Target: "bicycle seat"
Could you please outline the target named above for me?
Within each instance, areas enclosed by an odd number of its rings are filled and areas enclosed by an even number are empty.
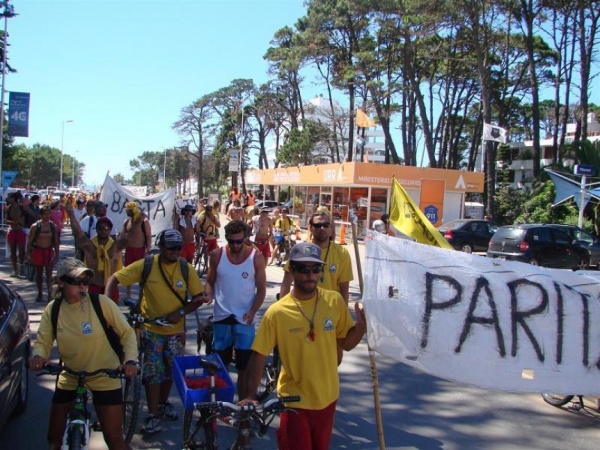
[[[205,368],[210,374],[213,374],[217,372],[221,369],[220,365],[206,358],[200,357],[199,359],[199,363],[201,367]]]

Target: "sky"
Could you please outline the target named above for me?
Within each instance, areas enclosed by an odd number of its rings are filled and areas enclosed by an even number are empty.
[[[171,129],[182,108],[204,95],[226,86],[234,79],[251,78],[258,84],[268,80],[268,64],[263,58],[276,31],[287,25],[291,26],[307,11],[300,0],[10,0],[18,16],[8,20],[9,64],[19,72],[6,76],[6,91],[31,93],[28,138],[16,138],[15,142],[31,146],[37,143],[61,149],[86,165],[82,180],[89,185],[102,184],[107,172],[130,177],[129,161],[147,151],[160,151],[180,145],[180,137]]]

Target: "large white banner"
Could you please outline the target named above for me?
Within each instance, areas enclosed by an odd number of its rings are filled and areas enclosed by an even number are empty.
[[[160,193],[149,196],[134,196],[122,186],[116,182],[107,174],[103,187],[100,198],[104,203],[108,204],[107,215],[114,223],[115,229],[119,232],[127,218],[125,207],[126,203],[130,201],[135,201],[140,205],[140,209],[146,213],[150,222],[153,236],[155,236],[163,230],[172,227],[172,216],[175,203],[176,189],[172,188]]]
[[[367,315],[369,344],[376,351],[439,377],[483,387],[516,392],[551,392],[567,394],[600,394],[600,273],[548,269],[517,262],[505,261],[443,249],[369,232],[366,237],[365,291],[363,299]]]

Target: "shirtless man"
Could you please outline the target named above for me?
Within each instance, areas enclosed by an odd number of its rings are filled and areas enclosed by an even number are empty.
[[[22,194],[13,192],[7,195],[7,207],[5,211],[5,221],[10,227],[7,237],[7,241],[10,248],[10,255],[13,271],[10,276],[17,277],[19,273],[19,267],[23,276],[24,271],[25,248],[27,237],[23,229],[25,222],[25,212],[23,208],[19,203]],[[17,265],[17,252],[18,256],[19,265]]]
[[[135,201],[126,202],[126,213],[128,217],[125,221],[123,226],[127,233],[127,245],[125,249],[124,264],[127,266],[138,260],[143,259],[150,250],[152,246],[152,235],[150,222],[144,215]],[[131,299],[131,285],[127,285],[126,290],[126,297]],[[140,226],[133,226],[142,215]]]
[[[235,199],[232,205],[229,209],[228,214],[228,218],[232,221],[238,220],[242,221],[246,221],[244,219],[245,212],[244,209],[241,205],[241,203],[239,199]]]
[[[198,233],[199,227],[195,216],[196,212],[196,208],[190,204],[186,204],[181,210],[181,216],[174,211],[173,218],[173,229],[178,230],[181,234],[183,238],[183,247],[181,253],[181,257],[185,258],[190,264],[193,263],[193,260],[196,248],[196,237]]]
[[[221,226],[218,215],[218,209],[214,206],[218,203],[215,201],[212,206],[209,204],[205,206],[205,210],[200,214],[197,220],[198,224],[198,232],[204,233],[208,254],[218,247],[218,231]],[[217,213],[213,212],[215,208],[217,209]]]
[[[121,251],[128,245],[128,231],[124,226],[116,242],[111,237],[113,225],[111,220],[105,216],[98,218],[96,222],[96,234],[93,238],[89,239],[75,218],[72,206],[67,206],[67,212],[70,219],[73,233],[84,256],[84,262],[88,268],[92,269],[94,274],[91,279],[88,292],[93,293],[104,294],[106,283],[111,275],[122,268],[122,256]],[[139,228],[141,225],[142,216],[141,213],[137,220],[134,220],[131,228]],[[115,286],[115,292],[112,293],[111,297],[117,304],[119,299],[118,286]]]
[[[56,225],[50,219],[50,210],[49,206],[43,205],[40,211],[41,219],[31,225],[27,245],[27,256],[30,264],[36,268],[36,283],[38,291],[36,302],[43,302],[43,273],[45,270],[46,276],[46,283],[48,294],[48,299],[50,299],[50,288],[54,263],[58,261],[59,251],[59,237]]]
[[[269,241],[273,232],[273,224],[269,215],[269,207],[263,207],[260,211],[259,215],[255,215],[252,219],[253,232],[255,236],[254,244],[262,253],[266,262],[271,255],[271,253]]]

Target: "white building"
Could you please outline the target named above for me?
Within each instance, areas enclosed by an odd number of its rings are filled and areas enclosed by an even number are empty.
[[[509,143],[512,150],[518,150],[519,154],[528,154],[528,159],[514,159],[504,170],[509,171],[509,181],[516,188],[530,187],[533,180],[533,161],[530,153],[533,149],[533,140],[526,140],[522,142]],[[553,138],[540,139],[541,155],[540,165],[543,167],[552,164],[553,146]],[[594,113],[589,113],[587,122],[588,124],[588,130],[587,139],[593,142],[600,140],[600,125]],[[567,129],[565,139],[565,143],[572,143],[574,139],[577,123],[567,124]],[[499,160],[496,167],[500,170],[504,164]]]

